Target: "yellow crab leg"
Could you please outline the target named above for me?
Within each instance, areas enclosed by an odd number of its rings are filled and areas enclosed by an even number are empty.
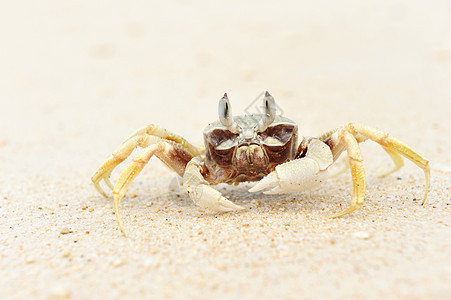
[[[120,201],[123,197],[128,187],[148,162],[152,156],[156,156],[180,175],[183,175],[186,165],[192,158],[190,153],[179,145],[173,142],[160,139],[160,141],[145,148],[140,154],[133,158],[131,162],[124,170],[120,176],[113,190],[114,204],[114,208],[119,227],[125,237],[125,232],[123,228],[123,224],[119,212],[119,207]]]
[[[175,144],[179,145],[183,148],[193,157],[199,155],[202,150],[192,145],[181,137],[165,129],[152,124],[138,130],[125,140],[120,147],[114,151],[110,157],[100,166],[91,178],[96,188],[100,194],[107,198],[108,196],[99,184],[103,179],[107,185],[111,190],[113,187],[109,179],[109,177],[114,168],[128,157],[137,146],[144,147],[150,144],[155,143],[163,139]]]
[[[346,148],[348,155],[352,156],[358,153],[360,156],[360,151],[356,151],[355,143],[359,143],[369,139],[380,144],[392,159],[395,165],[393,169],[381,175],[386,176],[403,167],[403,161],[402,156],[406,157],[417,165],[424,171],[426,182],[425,192],[422,204],[426,201],[430,186],[430,171],[429,162],[423,157],[404,143],[379,130],[362,125],[350,123],[343,127],[327,133],[322,136],[323,141],[331,148],[335,161]],[[359,185],[364,182],[363,167],[355,160],[351,158],[350,162],[354,188],[353,201],[351,207],[345,211],[331,217],[337,217],[353,211],[360,205],[363,200],[362,196],[356,195],[357,192],[363,195],[364,190]],[[353,136],[356,142],[349,138],[349,133]]]
[[[193,157],[200,155],[201,150],[197,147],[191,144],[185,139],[180,136],[169,131],[154,124],[151,124],[136,131],[124,141],[124,143],[133,138],[137,136],[150,135],[159,137],[164,139],[173,141],[180,144],[190,152]]]
[[[360,207],[363,203],[365,191],[365,175],[362,161],[363,161],[359,147],[356,139],[350,132],[346,131],[342,131],[340,135],[340,140],[343,140],[345,144],[349,160],[349,164],[351,171],[353,186],[352,202],[351,206],[344,210],[329,217],[333,218],[340,217],[344,215],[348,214],[354,211]]]
[[[114,203],[114,209],[119,227],[125,237],[125,232],[123,228],[123,223],[120,217],[119,211],[119,207],[120,201],[123,197],[127,188],[133,180],[140,172],[150,159],[155,153],[162,145],[160,143],[158,144],[151,145],[146,148],[136,157],[132,161],[126,168],[121,175],[118,180],[115,186],[113,191]]]
[[[393,151],[386,147],[383,147],[384,149],[391,158],[392,160],[395,165],[392,169],[378,176],[382,178],[387,176],[397,171],[402,167],[404,166],[404,162],[402,156],[396,152]]]
[[[114,188],[109,180],[109,177],[114,168],[127,158],[137,146],[145,147],[148,143],[149,136],[143,135],[141,136],[136,136],[128,140],[112,153],[110,157],[98,168],[94,174],[91,179],[93,181],[94,185],[100,194],[107,198],[108,196],[101,187],[100,184],[102,178],[108,186],[112,189]]]
[[[402,155],[414,163],[424,171],[426,182],[425,193],[422,204],[426,201],[427,197],[430,187],[430,172],[429,161],[427,160],[411,148],[404,143],[394,138],[389,136],[388,134],[373,128],[358,124],[348,124],[345,129],[354,134],[359,134],[364,136],[378,143],[385,148]],[[395,163],[395,168],[399,167],[399,159],[391,157]]]

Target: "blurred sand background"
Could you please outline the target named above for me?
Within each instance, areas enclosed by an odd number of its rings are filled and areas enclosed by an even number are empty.
[[[308,299],[331,298],[358,299],[451,299],[451,232],[450,228],[451,140],[451,1],[337,1],[223,2],[193,1],[3,1],[0,11],[0,299],[131,299],[152,297],[158,299],[275,299]],[[177,133],[196,144],[201,144],[203,126],[217,119],[217,103],[224,92],[228,92],[234,113],[239,114],[264,90],[269,90],[286,116],[298,122],[301,135],[317,135],[353,120],[379,128],[406,142],[432,162],[432,190],[424,207],[419,204],[424,192],[423,172],[409,161],[401,171],[383,179],[376,176],[392,166],[389,157],[374,143],[361,144],[367,176],[367,192],[365,205],[352,215],[333,220],[325,217],[349,204],[351,189],[350,174],[331,179],[321,188],[293,195],[273,196],[247,193],[250,183],[236,187],[218,186],[220,191],[247,210],[217,216],[193,205],[184,191],[177,193],[168,188],[175,176],[154,158],[130,187],[121,207],[127,238],[118,231],[111,200],[100,197],[89,180],[94,171],[131,132],[152,122]],[[111,177],[116,181],[124,164]]]

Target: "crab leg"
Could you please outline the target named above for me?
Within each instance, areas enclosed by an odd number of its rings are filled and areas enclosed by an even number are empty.
[[[329,216],[333,218],[342,216],[350,213],[354,211],[360,207],[363,203],[365,191],[365,177],[360,150],[356,139],[351,133],[347,131],[343,131],[341,137],[345,144],[348,156],[351,172],[353,184],[353,189],[352,202],[351,206],[339,213]]]
[[[199,157],[195,157],[187,164],[183,178],[183,185],[187,190],[192,201],[200,207],[212,210],[216,212],[227,212],[235,210],[241,210],[245,208],[235,204],[226,198],[218,191],[209,186],[201,172],[203,168]]]
[[[167,130],[154,125],[149,125],[137,131],[124,141],[120,147],[114,151],[110,157],[100,166],[91,178],[98,192],[107,198],[108,197],[100,185],[101,180],[104,180],[107,185],[110,189],[114,189],[109,179],[109,177],[114,168],[127,158],[137,146],[144,147],[152,143],[155,143],[163,139],[179,145],[194,157],[200,154],[200,150],[186,141],[185,139]]]
[[[382,146],[392,159],[395,165],[394,169],[381,175],[383,176],[387,176],[403,166],[403,161],[402,156],[406,157],[422,169],[424,172],[426,180],[426,188],[423,203],[425,202],[429,191],[430,183],[430,172],[429,163],[426,159],[402,142],[379,130],[362,125],[350,123],[343,127],[327,134],[324,141],[331,149],[334,155],[334,161],[341,154],[345,145],[349,156],[350,150],[350,143],[354,144],[355,143],[350,141],[349,134],[353,136],[358,143],[369,139],[376,142]],[[350,208],[343,212],[335,215],[332,217],[337,217],[353,211],[359,206],[359,200],[353,196],[353,202]],[[359,176],[360,172],[352,169],[352,159],[350,159],[351,167],[351,174],[353,174],[354,189],[354,193],[361,188],[357,186],[357,180]],[[363,167],[361,175],[363,176]]]
[[[404,166],[404,162],[402,156],[396,152],[389,149],[390,148],[384,147],[383,146],[384,149],[391,158],[395,166],[390,170],[378,176],[382,178],[387,176],[397,171]]]
[[[136,136],[128,140],[122,144],[119,148],[115,150],[107,160],[100,166],[91,178],[96,188],[100,194],[107,198],[108,196],[100,186],[100,181],[103,179],[109,188],[114,189],[109,179],[109,177],[114,168],[127,158],[137,146],[145,147],[148,143],[149,137],[150,136],[142,135],[140,136]]]
[[[158,143],[149,145],[137,156],[133,160],[125,169],[120,176],[113,190],[114,202],[114,208],[120,230],[125,235],[121,218],[120,219],[119,208],[120,201],[123,197],[129,185],[140,172],[148,162],[152,156],[156,156],[181,176],[184,172],[186,164],[193,158],[190,153],[179,145],[173,142],[161,139]]]
[[[394,167],[390,170],[389,170],[378,176],[382,178],[385,177],[399,170],[404,164],[404,162],[402,156],[396,152],[393,151],[385,147],[383,147],[386,152],[391,158],[394,164]],[[346,161],[345,165],[342,169],[331,175],[328,177],[337,177],[341,175],[346,172],[349,168],[349,161]]]
[[[197,156],[200,154],[201,150],[190,143],[186,140],[180,136],[169,131],[154,124],[151,124],[147,126],[137,130],[130,136],[124,141],[124,143],[133,138],[137,136],[150,135],[155,136],[176,142],[176,143],[180,144],[188,150],[193,156]]]
[[[426,201],[430,186],[430,172],[429,161],[427,160],[411,148],[404,143],[398,140],[379,130],[368,127],[361,125],[357,125],[349,124],[348,126],[352,129],[354,126],[356,132],[357,132],[378,143],[382,146],[405,157],[414,163],[424,171],[426,182],[425,194],[423,200],[422,205]]]

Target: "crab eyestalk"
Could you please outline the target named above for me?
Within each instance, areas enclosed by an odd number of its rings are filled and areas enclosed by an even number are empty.
[[[230,102],[227,96],[226,92],[223,97],[220,99],[218,107],[219,120],[223,126],[227,127],[230,131],[235,132],[237,131],[237,125],[233,120],[232,112]]]
[[[274,98],[266,91],[265,96],[263,100],[264,115],[263,117],[258,124],[258,129],[261,131],[265,130],[270,124],[274,122],[276,115],[276,107]]]

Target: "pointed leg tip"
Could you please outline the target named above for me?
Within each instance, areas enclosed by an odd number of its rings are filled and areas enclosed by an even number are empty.
[[[103,197],[108,198],[108,196],[105,192],[100,186],[98,182],[94,182],[94,185],[96,189]]]
[[[353,205],[346,209],[340,212],[333,214],[327,217],[330,218],[338,218],[349,214],[357,210],[361,205],[362,204],[355,204],[357,205]]]
[[[342,215],[338,213],[336,214],[335,214],[327,216],[327,218],[334,219],[342,216]]]
[[[426,195],[425,195],[421,205],[424,205],[427,199],[427,194],[428,194],[426,191]]]
[[[104,180],[107,186],[112,190],[114,190],[114,188],[111,182],[108,177],[105,177]]]

